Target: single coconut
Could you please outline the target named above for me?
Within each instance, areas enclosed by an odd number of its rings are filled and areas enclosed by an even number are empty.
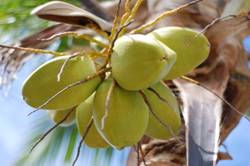
[[[94,121],[96,125],[98,130],[109,144],[116,148],[120,149],[129,146],[135,145],[142,137],[147,127],[149,114],[147,106],[139,92],[133,91],[128,91],[120,87],[116,84],[112,84],[114,80],[108,79],[103,82],[98,88],[95,96],[94,103],[94,112],[93,110]],[[108,94],[112,94],[110,95],[109,102],[107,102],[107,98]],[[113,85],[113,90],[109,93],[110,89]]]
[[[60,126],[65,127],[72,126],[70,125],[74,124],[75,120],[75,111],[74,109],[76,108],[70,108],[72,109],[62,110],[48,110],[49,117],[50,117],[52,121],[56,124],[60,123],[63,119],[64,120],[60,125]],[[67,114],[68,116],[66,119]]]
[[[149,36],[141,35],[135,34],[137,35],[126,35],[119,38],[116,41],[113,49],[113,53],[111,57],[112,74],[115,79],[119,85],[123,88],[127,90],[138,90],[146,88],[156,83],[162,79],[169,71],[175,62],[176,60],[176,53],[166,46],[160,42]]]
[[[23,97],[27,104],[33,107],[38,108],[46,102],[53,96],[66,87],[71,84],[75,83],[97,73],[93,61],[86,57],[78,57],[70,59],[64,69],[61,75],[61,79],[59,81],[57,77],[60,70],[65,61],[70,57],[64,56],[55,58],[47,62],[42,65],[32,73],[30,75],[25,81],[22,89],[22,93]],[[71,108],[79,104],[91,95],[95,90],[101,81],[100,76],[76,86],[70,88],[66,90],[42,107],[43,109],[54,110],[63,110]]]
[[[76,122],[79,133],[83,136],[83,134],[86,130],[92,118],[93,106],[93,104],[94,94],[87,99],[79,105],[76,109]],[[105,148],[109,146],[106,142],[101,136],[98,132],[96,128],[94,123],[92,123],[92,125],[89,130],[84,140],[85,144],[93,148]]]
[[[168,139],[174,136],[172,135],[178,134],[179,130],[181,126],[181,121],[179,107],[178,102],[176,98],[169,87],[166,85],[162,83],[157,83],[151,87],[151,90],[147,89],[148,90],[144,90],[144,92],[150,105],[151,105],[152,111],[155,115],[154,116],[151,112],[149,115],[149,120],[147,129],[145,133],[145,134],[154,138],[161,139]]]
[[[176,27],[170,26],[172,27],[166,27],[154,30],[154,31],[148,34],[148,35],[157,39],[176,52],[177,56],[177,58],[176,62],[173,66],[169,73],[167,73],[164,79],[166,80],[170,80],[186,74],[206,60],[209,54],[210,48],[210,44],[208,40],[204,35],[197,31],[188,28]]]

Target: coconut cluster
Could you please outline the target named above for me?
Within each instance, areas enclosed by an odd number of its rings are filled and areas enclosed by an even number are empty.
[[[178,102],[171,90],[163,81],[174,79],[186,74],[199,65],[206,59],[209,53],[209,43],[206,37],[198,32],[187,28],[175,27],[164,27],[156,30],[145,35],[137,34],[131,34],[125,35],[117,39],[114,45],[112,54],[108,65],[112,68],[103,75],[99,75],[94,62],[86,56],[70,58],[66,56],[55,58],[47,62],[34,71],[27,79],[23,85],[22,94],[27,104],[35,108],[42,108],[48,110],[50,117],[55,123],[59,123],[69,112],[73,110],[73,115],[69,116],[61,125],[66,126],[72,124],[75,120],[80,134],[84,136],[88,127],[88,131],[84,141],[88,146],[96,148],[104,148],[110,146],[120,149],[125,147],[134,145],[139,142],[144,135],[154,138],[161,139],[168,139],[178,134],[181,124],[180,111]],[[67,64],[58,81],[58,72],[67,60]],[[89,78],[94,75],[97,75],[91,79],[82,80],[85,78]]]

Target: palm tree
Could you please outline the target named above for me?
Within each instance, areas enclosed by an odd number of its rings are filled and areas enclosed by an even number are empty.
[[[169,166],[181,165],[200,166],[206,166],[215,165],[220,160],[224,160],[231,159],[230,154],[219,152],[219,147],[231,132],[237,125],[242,117],[246,113],[250,106],[249,98],[250,84],[249,56],[242,45],[242,41],[249,33],[249,18],[248,11],[250,6],[248,1],[226,1],[222,0],[184,1],[179,2],[159,0],[153,1],[143,1],[135,17],[135,21],[126,28],[133,30],[153,20],[158,16],[165,13],[164,17],[158,22],[155,21],[153,25],[142,31],[143,34],[159,27],[168,26],[176,26],[187,27],[199,30],[206,35],[211,45],[211,51],[208,59],[200,66],[187,75],[190,79],[186,77],[166,82],[174,91],[179,98],[181,104],[183,120],[183,128],[179,136],[166,140],[156,140],[145,136],[141,141],[142,148],[137,151],[132,148],[126,165],[130,166],[146,164],[152,166],[164,165]],[[44,11],[36,13],[39,17],[50,20],[62,22],[61,24],[54,25],[40,32],[21,40],[20,47],[29,47],[43,49],[48,47],[54,40],[46,41],[36,40],[39,38],[48,38],[55,34],[71,31],[80,32],[82,28],[90,25],[105,31],[110,31],[110,27],[112,20],[116,16],[117,6],[121,4],[116,2],[106,2],[98,3],[92,0],[82,0],[82,5],[89,8],[97,16],[86,15],[79,18],[73,15],[60,16],[54,17]],[[26,52],[15,50],[10,56],[7,51],[2,55],[3,59],[1,65],[5,66],[5,77],[2,77],[2,83],[7,84],[13,80],[13,76],[27,60],[34,56]],[[177,9],[173,14],[165,11],[173,8]],[[131,6],[136,6],[140,1],[131,1]],[[99,22],[99,16],[106,20],[105,22]],[[182,8],[176,8],[183,4],[189,4]],[[121,7],[119,13],[124,13]],[[137,156],[139,153],[139,160]]]

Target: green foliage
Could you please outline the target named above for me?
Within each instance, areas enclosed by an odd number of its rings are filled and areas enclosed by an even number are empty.
[[[49,0],[1,0],[0,3],[0,33],[3,34],[8,34],[5,36],[0,36],[3,37],[7,37],[7,38],[12,40],[14,39],[19,40],[28,34],[32,34],[30,33],[38,30],[46,27],[52,23],[30,15],[30,12],[36,7],[42,4],[51,1]],[[65,2],[69,2],[71,3],[79,6],[79,0],[64,0]]]
[[[60,127],[55,130],[37,147],[30,153],[30,149],[32,145],[36,142],[47,128],[51,127],[51,123],[48,121],[48,117],[38,116],[38,118],[34,118],[33,125],[30,134],[26,138],[26,142],[24,146],[24,151],[21,151],[20,158],[16,161],[14,165],[18,166],[35,165],[54,165],[56,160],[60,159],[60,164],[69,164],[73,161],[76,154],[78,144],[80,140],[80,136],[75,125],[66,128],[64,127]],[[110,165],[111,159],[114,153],[112,148],[104,149],[91,149],[84,145],[82,148],[82,152],[81,156],[85,156],[86,160],[86,154],[90,154],[93,156],[87,165],[106,165],[106,166]],[[102,162],[105,161],[105,163]]]

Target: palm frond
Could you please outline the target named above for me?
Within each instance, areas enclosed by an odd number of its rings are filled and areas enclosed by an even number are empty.
[[[30,148],[36,141],[41,135],[44,131],[46,127],[47,129],[51,123],[47,117],[40,117],[39,121],[35,120],[32,128],[29,133],[26,135],[25,139],[27,139],[26,143],[23,145],[25,150],[20,153],[20,157],[15,164],[16,166],[35,165],[70,165],[73,161],[77,151],[77,145],[80,140],[80,136],[75,125],[66,128],[60,127],[54,131],[43,141],[39,145],[35,150],[30,153]],[[124,165],[126,161],[129,149],[127,149],[120,151],[114,150],[113,148],[101,149],[96,149],[90,148],[84,145],[81,150],[82,151],[78,162],[80,165],[83,164],[87,166],[98,165],[108,166],[114,163]]]

